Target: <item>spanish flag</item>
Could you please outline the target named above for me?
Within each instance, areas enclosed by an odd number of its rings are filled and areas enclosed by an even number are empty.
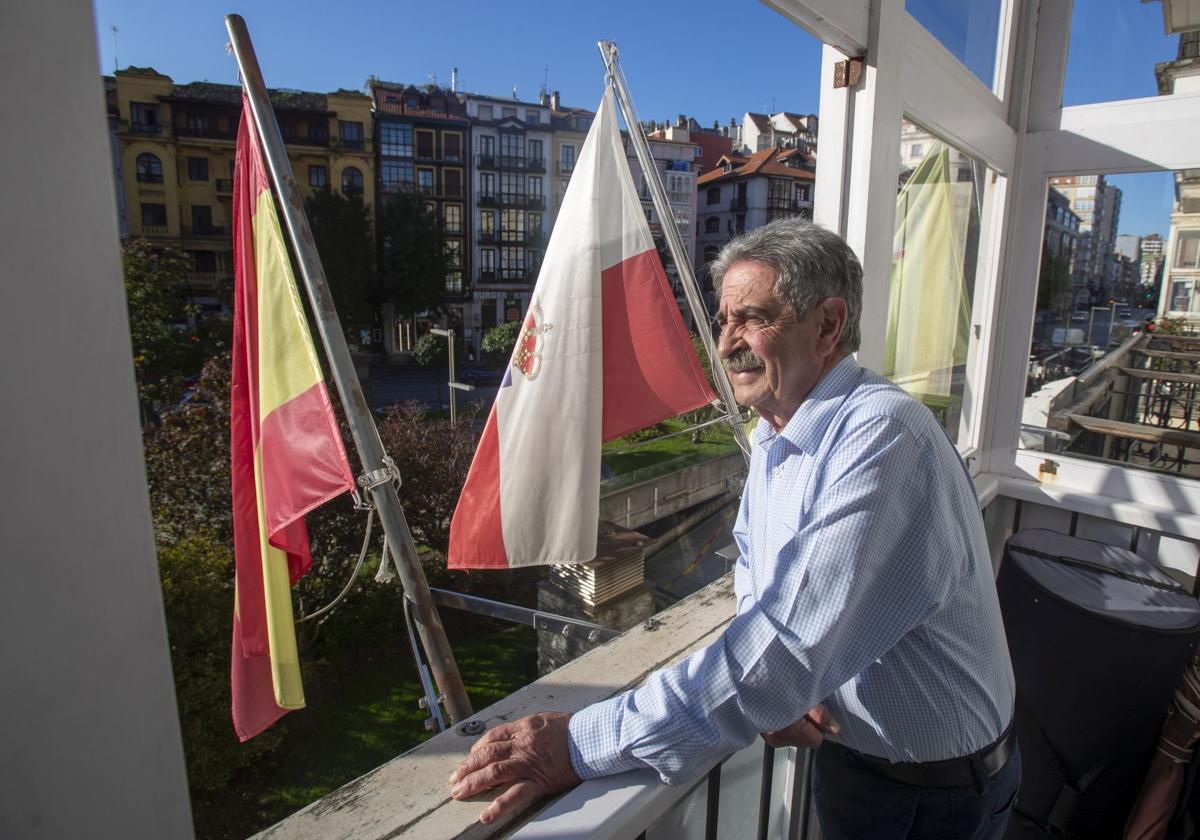
[[[353,487],[353,479],[288,258],[249,102],[244,100],[237,143],[233,211],[235,278],[235,306],[231,400],[231,463],[236,576],[231,666],[232,714],[235,729],[242,742],[258,734],[288,711],[304,707],[290,589],[312,564],[304,514]]]

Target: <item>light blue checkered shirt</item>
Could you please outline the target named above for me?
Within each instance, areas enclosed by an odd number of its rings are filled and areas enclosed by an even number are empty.
[[[843,727],[837,741],[860,752],[899,762],[940,760],[970,754],[997,739],[1012,718],[1014,685],[984,530],[973,485],[956,450],[929,411],[891,383],[844,358],[819,381],[788,424],[778,434],[764,421],[756,427],[748,479],[734,533],[740,552],[735,575],[737,615],[717,642],[650,676],[641,687],[575,713],[569,724],[570,759],[583,779],[649,766],[668,783],[689,782],[762,733],[787,726],[823,700]]]

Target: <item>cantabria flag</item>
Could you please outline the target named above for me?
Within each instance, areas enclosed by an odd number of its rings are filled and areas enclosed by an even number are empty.
[[[350,469],[289,263],[249,102],[244,100],[237,144],[234,192],[235,309],[231,401],[231,458],[236,577],[231,673],[233,723],[243,742],[264,730],[287,711],[304,706],[293,619],[290,587],[311,567],[311,557],[303,515],[354,486]]]
[[[538,564],[587,562],[595,557],[599,511],[601,443],[715,400],[695,353],[659,260],[628,165],[618,128],[611,90],[604,96],[571,178],[518,340],[471,467],[451,525],[448,565],[454,568],[502,568]]]

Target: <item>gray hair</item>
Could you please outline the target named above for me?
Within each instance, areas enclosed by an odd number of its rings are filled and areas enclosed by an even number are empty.
[[[804,318],[823,300],[833,297],[843,298],[847,306],[847,319],[838,343],[839,349],[849,352],[856,351],[860,344],[860,320],[862,305],[862,268],[854,252],[840,236],[814,223],[798,218],[778,219],[737,237],[725,245],[711,266],[711,276],[718,291],[728,269],[737,262],[748,261],[761,264],[776,274],[774,293],[783,302],[791,306],[798,318]]]

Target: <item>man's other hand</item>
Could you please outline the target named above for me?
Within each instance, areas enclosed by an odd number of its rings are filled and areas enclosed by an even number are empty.
[[[840,726],[835,720],[825,705],[821,704],[787,727],[771,732],[763,733],[762,737],[769,746],[776,748],[792,746],[796,747],[815,748],[821,744],[826,734],[837,734],[840,730]]]
[[[543,712],[501,725],[487,732],[474,744],[469,755],[450,776],[451,796],[457,800],[467,799],[493,788],[507,788],[481,813],[480,821],[486,824],[503,815],[518,812],[539,798],[571,787],[581,782],[571,764],[568,743],[568,725],[571,714]]]

